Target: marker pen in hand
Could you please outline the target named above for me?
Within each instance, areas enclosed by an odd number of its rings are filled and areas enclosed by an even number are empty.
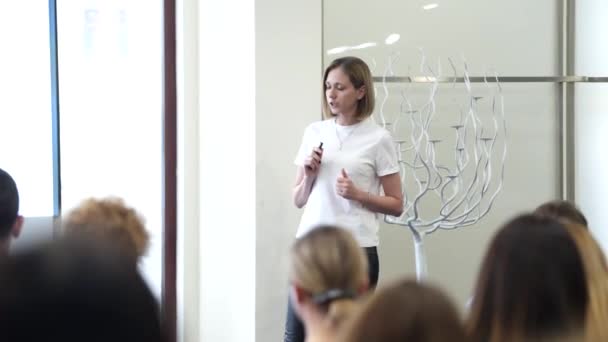
[[[322,150],[323,150],[323,142],[320,142],[320,144],[318,148]],[[316,154],[320,157],[321,157],[321,154],[320,153],[315,151]]]
[[[322,145],[323,147],[323,142],[321,142],[318,148],[322,150],[323,149]],[[319,152],[315,151],[313,152],[318,155],[320,158],[321,156],[321,154]],[[306,166],[306,168],[310,170],[311,168],[310,166]]]

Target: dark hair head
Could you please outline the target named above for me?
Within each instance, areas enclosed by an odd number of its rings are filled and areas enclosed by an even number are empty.
[[[438,289],[425,284],[418,283],[414,280],[403,280],[387,287],[381,288],[374,293],[347,324],[339,341],[358,342],[376,341],[393,342],[409,341],[428,342],[442,342],[446,341],[461,342],[466,341],[466,336],[456,308],[445,294]]]
[[[583,326],[588,300],[588,295],[582,262],[575,244],[565,227],[554,219],[527,214],[515,218],[503,226],[494,237],[486,253],[477,282],[468,322],[467,329],[474,341],[486,341],[490,342],[513,341],[574,334],[578,334]]]
[[[339,68],[348,76],[355,89],[360,89],[361,87],[365,87],[365,94],[362,99],[358,101],[356,114],[359,121],[371,116],[374,109],[375,103],[375,96],[373,84],[373,78],[370,70],[366,63],[358,57],[348,56],[336,59],[325,69],[323,80],[323,110],[326,118],[330,118],[335,115],[330,110],[326,95],[325,93],[327,89],[326,83],[329,73],[333,70]]]
[[[0,328],[3,340],[10,341],[123,341],[163,341],[156,300],[135,267],[119,250],[87,240],[71,238],[61,240],[32,250],[21,252],[0,262]]]
[[[11,229],[17,218],[19,209],[19,196],[16,184],[11,176],[4,170],[0,169],[0,240],[6,238],[10,233]]]
[[[588,226],[587,220],[581,211],[571,202],[564,200],[554,200],[545,203],[536,208],[534,214],[541,216],[548,217],[560,220],[567,220],[573,223],[579,224],[584,226]]]

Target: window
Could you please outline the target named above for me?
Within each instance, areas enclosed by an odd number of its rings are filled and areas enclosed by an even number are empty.
[[[4,169],[12,175],[18,185],[21,199],[21,213],[29,217],[53,216],[53,186],[51,80],[50,45],[49,38],[49,11],[47,2],[31,2],[11,1],[0,3],[0,43],[3,48],[0,58],[0,102],[3,106],[0,110],[0,168]]]
[[[62,205],[64,212],[87,197],[119,196],[143,215],[152,237],[150,250],[142,265],[142,271],[156,295],[160,297],[162,272],[162,171],[163,167],[162,114],[162,5],[160,1],[139,0],[117,1],[98,0],[83,2],[60,2],[57,9],[59,66],[59,91],[60,97]]]

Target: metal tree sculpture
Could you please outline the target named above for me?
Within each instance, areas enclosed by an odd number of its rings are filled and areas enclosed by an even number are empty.
[[[387,67],[381,80],[384,93],[379,115],[374,118],[392,133],[398,148],[401,178],[403,186],[404,210],[400,217],[385,216],[385,222],[408,227],[412,233],[415,247],[416,273],[419,280],[427,275],[427,265],[424,244],[425,237],[440,229],[451,230],[475,224],[488,214],[503,185],[507,146],[506,141],[507,135],[502,88],[496,75],[489,80],[487,76],[475,78],[482,86],[478,89],[472,86],[466,62],[463,62],[463,77],[458,77],[454,63],[448,58],[454,77],[442,77],[440,62],[434,70],[426,62],[423,54],[421,60],[421,71],[429,76],[400,78],[393,76],[393,66],[399,54],[389,56]],[[447,83],[453,93],[459,87],[465,86],[453,100],[454,104],[445,110],[439,110],[436,101],[440,93],[440,83]],[[453,142],[443,154],[438,153],[439,146],[449,144],[448,139],[432,134],[439,130],[433,120],[442,116],[452,117],[455,122],[444,125]],[[387,121],[389,92],[389,83],[398,83],[401,97],[398,111],[393,112],[393,122]],[[427,88],[428,96],[422,103],[416,105],[411,94],[413,83],[419,83]],[[449,158],[438,158],[447,154]]]

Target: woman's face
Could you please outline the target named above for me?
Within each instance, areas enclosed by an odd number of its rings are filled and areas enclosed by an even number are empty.
[[[346,73],[343,72],[342,68],[338,67],[329,72],[325,82],[325,91],[326,99],[332,114],[353,117],[357,115],[357,106],[358,102],[365,94],[364,86],[356,90]]]

